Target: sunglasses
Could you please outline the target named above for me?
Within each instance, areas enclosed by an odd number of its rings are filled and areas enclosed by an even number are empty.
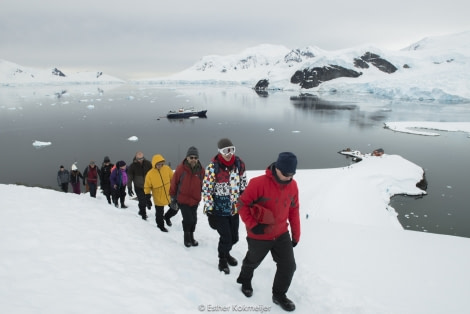
[[[194,156],[189,156],[187,157],[191,160],[198,160],[198,157]]]
[[[292,177],[296,174],[294,173],[285,173],[282,171],[280,171],[283,176],[286,177]]]
[[[235,150],[235,146],[228,146],[230,147],[226,147],[218,150],[219,152],[220,153],[224,155],[234,154],[236,149]]]
[[[137,158],[135,159],[139,161],[144,160],[144,157],[140,157],[142,158]]]

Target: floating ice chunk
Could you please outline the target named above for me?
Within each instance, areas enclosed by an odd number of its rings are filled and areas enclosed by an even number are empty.
[[[90,110],[95,108],[95,106],[93,105],[88,105],[87,108],[90,109]]]
[[[268,131],[273,132],[274,130],[274,128],[269,128]]]
[[[293,130],[292,133],[299,133],[302,131],[297,130]]]
[[[130,95],[130,96],[127,97],[128,100],[132,100],[136,98],[135,97]]]
[[[44,142],[35,140],[32,145],[37,148],[40,148],[51,145],[53,143],[49,142]]]
[[[451,188],[453,187],[448,185],[447,188],[449,189],[453,189]]]
[[[132,136],[127,139],[132,142],[137,142],[138,141],[138,137],[136,136]]]

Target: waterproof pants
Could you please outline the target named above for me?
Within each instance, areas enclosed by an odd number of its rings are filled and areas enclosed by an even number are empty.
[[[271,255],[277,267],[272,288],[272,294],[281,296],[285,295],[289,288],[296,268],[296,266],[291,238],[288,231],[277,238],[272,240],[256,240],[251,238],[247,238],[248,250],[243,262],[238,280],[242,283],[249,282],[251,283],[254,271],[261,263],[268,253],[271,252]]]

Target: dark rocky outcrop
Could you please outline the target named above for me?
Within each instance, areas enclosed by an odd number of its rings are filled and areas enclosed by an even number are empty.
[[[369,68],[369,67],[368,63],[363,60],[360,58],[354,58],[354,66],[358,68],[365,69]]]
[[[336,65],[329,65],[329,66],[309,68],[297,71],[294,74],[291,78],[290,82],[294,84],[299,84],[303,88],[311,88],[319,86],[323,82],[342,77],[359,77],[362,73]]]
[[[260,79],[256,85],[255,84],[254,90],[259,91],[263,91],[267,89],[269,85],[269,80],[265,79]]]
[[[393,73],[398,70],[397,69],[393,64],[386,60],[382,58],[378,55],[370,52],[366,52],[363,56],[360,57],[360,59],[356,58],[354,60],[354,64],[355,66],[360,68],[364,68],[364,63],[370,63],[376,67],[381,71],[387,73]]]
[[[298,63],[302,62],[305,59],[314,58],[315,56],[312,51],[306,50],[294,49],[296,50],[291,50],[284,58],[284,62],[287,63],[295,62]]]
[[[268,94],[267,89],[269,85],[269,80],[265,79],[262,79],[258,81],[258,82],[253,89],[254,89],[257,94],[262,97],[268,97]]]
[[[66,77],[66,75],[58,69],[56,68],[55,67],[52,71],[52,74],[57,76]]]

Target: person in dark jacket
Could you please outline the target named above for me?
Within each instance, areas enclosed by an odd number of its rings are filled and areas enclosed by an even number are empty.
[[[119,200],[122,208],[128,208],[125,204],[125,200],[126,192],[125,190],[127,183],[126,163],[122,160],[117,162],[111,173],[110,177],[110,181],[112,189],[113,202],[116,208],[118,205]]]
[[[57,178],[58,184],[63,192],[67,193],[68,191],[68,186],[70,179],[69,171],[65,169],[63,165],[61,165],[57,175]]]
[[[81,192],[80,185],[80,179],[83,179],[83,175],[81,173],[78,169],[75,163],[71,165],[70,180],[70,184],[72,185],[73,193],[78,194],[82,193]]]
[[[110,158],[107,156],[105,156],[100,170],[101,175],[100,180],[101,184],[101,188],[109,204],[113,203],[112,202],[111,197],[112,191],[110,179],[111,171],[114,166],[114,164],[110,162]]]
[[[134,158],[132,163],[127,170],[128,180],[127,184],[129,197],[133,197],[134,193],[132,188],[132,184],[134,184],[134,189],[138,199],[138,204],[139,210],[138,214],[145,220],[147,219],[146,207],[151,210],[152,204],[151,200],[146,198],[144,191],[144,187],[145,177],[148,171],[152,169],[152,165],[150,161],[145,158],[143,152],[137,152]]]
[[[265,174],[251,179],[240,200],[240,216],[246,227],[247,235],[248,250],[244,259],[237,282],[242,284],[241,289],[243,294],[248,297],[252,297],[253,291],[251,283],[254,271],[261,263],[270,251],[277,268],[272,288],[272,299],[274,303],[280,305],[285,311],[295,311],[295,305],[286,295],[291,283],[296,267],[293,249],[300,240],[300,227],[299,200],[297,183],[293,178],[296,172],[297,162],[296,156],[290,152],[282,152],[275,163],[273,163],[266,169]],[[289,224],[292,232],[292,239],[288,229]]]
[[[194,238],[194,234],[197,222],[197,209],[201,199],[202,182],[205,171],[199,160],[199,154],[196,147],[192,146],[188,149],[185,159],[177,167],[171,180],[170,191],[171,202],[169,211],[165,214],[165,218],[167,225],[171,226],[170,218],[177,213],[179,207],[183,218],[182,222],[184,234],[184,245],[187,247],[198,246],[198,242]]]
[[[239,239],[239,235],[238,231],[239,227],[238,202],[240,196],[243,192],[247,184],[244,162],[237,156],[235,156],[235,147],[229,138],[224,138],[218,141],[218,154],[211,161],[205,170],[205,176],[203,182],[203,188],[204,212],[208,217],[209,225],[219,233],[218,253],[219,261],[218,268],[226,274],[231,273],[228,265],[235,266],[239,263],[230,253],[233,246]]]
[[[90,161],[89,166],[86,167],[83,173],[84,180],[83,181],[83,185],[88,185],[88,189],[91,197],[97,198],[96,197],[96,193],[98,184],[98,180],[101,175],[100,170],[97,166],[96,166],[94,161]]]

